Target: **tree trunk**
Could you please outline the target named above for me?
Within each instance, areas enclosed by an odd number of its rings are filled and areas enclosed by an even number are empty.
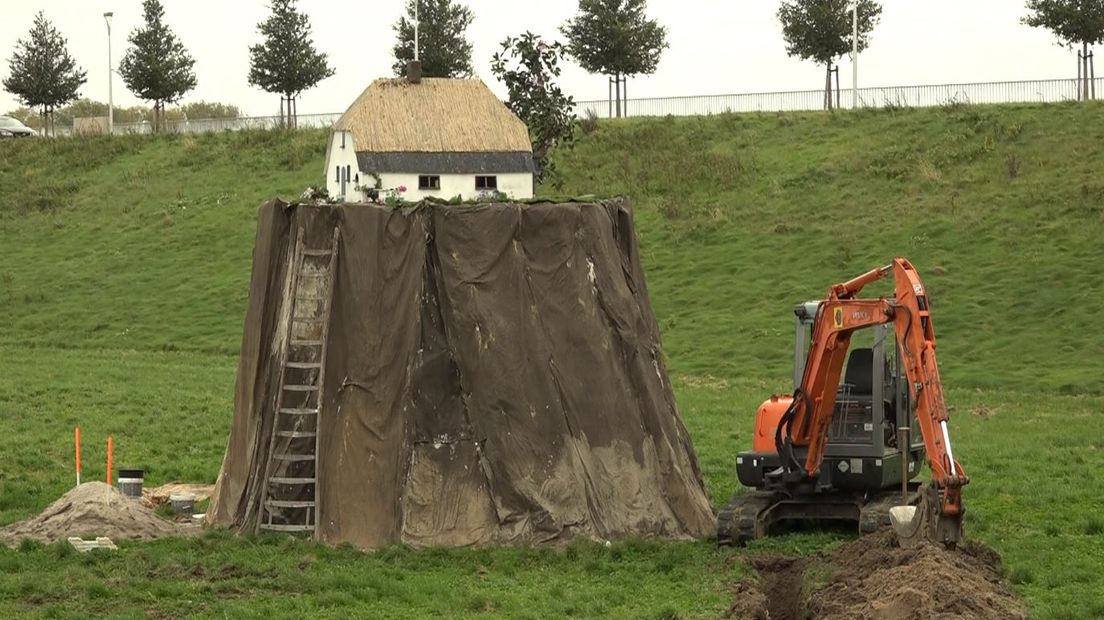
[[[627,117],[628,115],[628,108],[627,85],[627,76],[624,80],[624,86],[622,94],[624,103],[624,116]]]
[[[826,81],[825,85],[824,108],[829,111],[833,110],[832,93],[832,85],[831,81],[832,75],[832,67],[831,62],[826,64]]]
[[[616,117],[621,119],[622,115],[621,84],[620,73],[616,73],[614,77],[615,77],[615,92],[617,100],[616,105]]]
[[[1082,72],[1083,80],[1083,95],[1082,100],[1089,100],[1089,76],[1088,43],[1083,41],[1082,62],[1083,68]]]

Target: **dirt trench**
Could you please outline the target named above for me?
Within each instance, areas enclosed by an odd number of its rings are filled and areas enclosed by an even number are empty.
[[[753,620],[946,620],[965,617],[981,620],[1026,619],[1025,607],[1003,579],[999,554],[980,543],[968,542],[953,552],[936,545],[926,545],[913,549],[900,549],[891,530],[858,538],[831,552],[823,552],[811,557],[759,556],[744,560],[757,572],[757,577],[744,579],[733,587],[733,602],[725,617]]]

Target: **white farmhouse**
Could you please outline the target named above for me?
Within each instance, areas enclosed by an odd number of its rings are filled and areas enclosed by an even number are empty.
[[[479,79],[418,78],[412,74],[411,78],[379,79],[366,88],[335,124],[326,158],[327,187],[330,196],[360,202],[377,193],[382,197],[404,186],[403,200],[414,201],[431,196],[449,200],[458,196],[467,201],[500,194],[513,199],[532,198],[534,190],[532,150],[527,128]]]

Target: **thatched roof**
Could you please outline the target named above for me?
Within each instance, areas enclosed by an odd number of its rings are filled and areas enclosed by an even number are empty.
[[[358,152],[532,152],[527,127],[491,91],[481,80],[471,79],[423,78],[420,83],[410,83],[405,78],[378,79],[365,89],[335,124],[335,130],[351,130]]]

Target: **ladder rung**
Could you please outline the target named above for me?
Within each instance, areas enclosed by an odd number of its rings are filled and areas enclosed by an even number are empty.
[[[302,438],[315,437],[318,433],[311,431],[278,431],[277,435],[281,437],[292,438]]]
[[[283,389],[288,391],[305,392],[309,392],[318,391],[319,386],[315,385],[290,385],[284,384]]]
[[[303,255],[308,256],[328,256],[332,254],[332,250],[321,250],[303,249]]]
[[[281,532],[295,532],[312,531],[316,528],[314,525],[279,524],[273,524],[261,523],[259,528],[266,530]]]
[[[322,340],[291,340],[290,343],[291,346],[322,346]]]
[[[288,368],[303,369],[317,369],[321,368],[321,362],[287,362],[286,365]]]
[[[271,477],[269,480],[270,483],[295,485],[298,484],[315,484],[317,479],[313,477],[307,478],[283,477]]]
[[[282,408],[278,411],[282,414],[293,415],[315,415],[319,413],[319,409],[315,408]]]
[[[295,454],[276,454],[272,457],[277,460],[286,461],[311,461],[315,460],[315,456],[313,454],[309,455]]]
[[[316,506],[313,500],[300,501],[298,500],[272,500],[270,499],[265,502],[266,507],[285,508],[307,508]]]

